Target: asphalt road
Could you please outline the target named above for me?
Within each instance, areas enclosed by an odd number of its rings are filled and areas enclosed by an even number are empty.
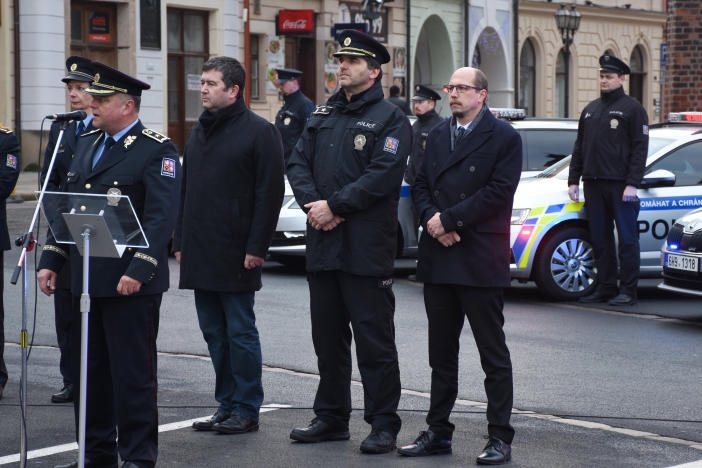
[[[512,355],[515,381],[514,424],[516,430],[511,467],[670,467],[702,459],[702,394],[699,389],[702,373],[702,310],[697,299],[679,296],[656,289],[657,280],[643,280],[639,292],[639,304],[625,309],[550,302],[532,285],[517,285],[506,292],[505,330]],[[362,418],[363,398],[361,385],[353,385],[352,440],[307,446],[289,442],[289,429],[309,423],[316,384],[316,359],[311,344],[306,273],[268,262],[264,272],[264,287],[256,296],[256,310],[264,357],[265,405],[285,405],[262,414],[260,432],[233,437],[194,432],[188,427],[163,431],[160,436],[159,466],[213,467],[248,466],[472,466],[485,441],[483,374],[468,323],[462,333],[459,401],[454,410],[454,455],[410,460],[393,454],[370,456],[359,453],[358,446],[370,429]],[[158,343],[160,424],[165,425],[207,416],[217,408],[213,396],[214,377],[195,315],[192,291],[177,290],[178,268],[171,260],[172,290],[164,295]],[[72,406],[50,404],[49,397],[61,387],[51,300],[39,294],[35,322],[33,278],[30,285],[30,331],[35,339],[29,362],[29,408],[27,418],[30,451],[74,443]],[[412,272],[413,260],[401,260],[396,266],[396,334],[404,393],[400,404],[403,426],[398,442],[409,443],[424,429],[429,387],[426,322],[421,285],[404,279]],[[11,458],[19,452],[19,404],[20,350],[18,343],[21,311],[21,289],[8,283],[20,250],[5,253],[6,360],[12,376],[0,405],[0,466],[19,467]],[[8,205],[8,224],[14,237],[26,230],[35,204]],[[53,466],[76,458],[75,449],[30,459],[29,466]]]

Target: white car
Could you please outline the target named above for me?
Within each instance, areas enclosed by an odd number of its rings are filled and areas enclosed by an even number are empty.
[[[675,222],[662,248],[660,257],[664,281],[658,287],[662,289],[687,295],[702,296],[702,279],[700,275],[702,258],[702,209],[697,209],[686,214]]]
[[[567,178],[570,158],[566,158],[535,177],[521,180],[514,198],[511,233],[511,276],[521,282],[535,281],[540,290],[553,298],[561,300],[575,300],[594,291],[597,283],[597,274],[589,232],[586,207],[581,195],[581,202],[572,202],[568,196]],[[667,238],[675,221],[693,208],[702,206],[702,127],[691,124],[651,125],[649,149],[644,180],[638,192],[641,206],[638,222],[641,251],[641,277],[660,276],[662,269],[660,262],[660,243]]]

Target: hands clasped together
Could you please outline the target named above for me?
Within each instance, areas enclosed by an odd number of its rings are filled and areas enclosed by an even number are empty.
[[[439,211],[427,222],[427,230],[430,235],[446,247],[449,247],[455,244],[461,240],[460,236],[454,231],[447,233],[442,225]]]
[[[338,215],[334,215],[329,208],[326,200],[320,200],[304,205],[304,207],[308,209],[307,219],[310,225],[317,230],[330,231],[346,220]]]

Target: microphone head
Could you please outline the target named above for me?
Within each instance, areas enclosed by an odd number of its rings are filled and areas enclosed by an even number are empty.
[[[87,117],[87,113],[86,112],[82,110],[77,110],[79,111],[75,111],[75,116],[76,114],[75,120],[83,120]]]

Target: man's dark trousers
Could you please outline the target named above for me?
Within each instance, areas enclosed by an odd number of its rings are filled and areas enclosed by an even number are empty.
[[[595,180],[588,179],[584,183],[584,192],[592,242],[599,279],[598,292],[609,295],[625,294],[635,298],[640,268],[640,249],[637,220],[640,208],[639,200],[628,202],[621,201],[626,184],[624,181]],[[618,235],[619,264],[620,270],[619,274],[621,287],[617,289],[617,248],[614,236],[614,226],[615,222]]]
[[[350,385],[352,368],[351,351],[352,328],[356,346],[358,365],[364,388],[364,420],[374,428],[381,428],[396,436],[401,429],[401,421],[397,413],[401,390],[397,351],[395,345],[394,314],[395,300],[391,282],[374,277],[355,275],[338,270],[312,272],[308,275],[311,303],[312,336],[320,374],[320,382],[313,407],[316,416],[324,422],[340,430],[347,430],[351,409]]]
[[[70,289],[56,289],[54,293],[55,319],[55,324],[57,340],[60,351],[60,357],[59,368],[63,381],[64,387],[71,384],[71,336],[72,314],[72,305],[73,297]],[[77,388],[75,394],[77,397]]]
[[[501,288],[484,288],[459,285],[425,283],[424,288],[425,307],[429,323],[429,362],[432,369],[430,409],[426,419],[430,429],[441,438],[451,439],[455,426],[448,419],[456,400],[458,389],[458,369],[459,341],[465,318],[467,317],[480,355],[482,367],[486,375],[484,383],[488,401],[487,414],[489,435],[511,445],[514,435],[514,428],[509,424],[513,401],[512,365],[503,330],[504,318],[502,311],[504,302]]]
[[[118,452],[121,459],[135,463],[141,468],[151,468],[155,466],[158,452],[157,365],[156,341],[159,325],[159,310],[162,298],[162,293],[152,295],[117,297],[91,297],[89,321],[88,371],[86,417],[86,458],[99,464],[111,465],[117,463]],[[78,435],[81,333],[80,296],[73,296],[73,326],[71,332],[72,361],[71,368],[75,391],[74,406],[76,435]],[[120,436],[118,449],[117,428],[126,436]]]

